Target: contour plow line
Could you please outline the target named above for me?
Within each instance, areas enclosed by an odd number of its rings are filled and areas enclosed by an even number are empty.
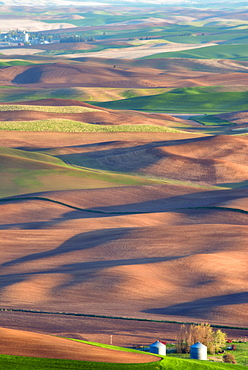
[[[94,210],[70,205],[66,203],[51,199],[48,198],[35,196],[30,196],[32,197],[22,197],[2,198],[0,199],[0,203],[9,202],[28,200],[37,200],[49,202],[61,205],[66,207],[84,212],[100,214],[111,215],[123,215],[144,214],[151,214],[155,212],[151,211],[123,211],[115,212],[113,211],[111,212],[99,210]],[[228,207],[210,206],[200,206],[198,207],[192,207],[172,208],[167,210],[167,212],[170,212],[184,210],[189,210],[206,209],[226,211],[240,213],[244,214],[248,214],[248,211],[237,208]]]

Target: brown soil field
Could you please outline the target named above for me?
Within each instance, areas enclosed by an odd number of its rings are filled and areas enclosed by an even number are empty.
[[[247,66],[242,66],[236,62],[223,64],[217,61],[209,68],[210,72],[191,70],[192,66],[197,65],[204,65],[204,61],[198,62],[194,61],[189,63],[179,62],[173,63],[175,60],[163,62],[155,61],[153,67],[150,61],[142,61],[137,64],[130,61],[124,61],[113,60],[113,64],[106,65],[98,59],[83,57],[81,62],[64,61],[55,63],[51,61],[49,64],[37,64],[34,66],[14,66],[0,69],[0,85],[5,86],[34,87],[39,88],[50,87],[99,87],[132,88],[176,87],[199,86],[203,85],[208,86],[214,86],[219,85],[229,87],[231,82],[232,89],[241,89],[247,86],[247,73],[242,73],[247,71]],[[155,67],[157,63],[159,67]],[[169,64],[169,71],[167,68]],[[164,70],[162,74],[161,69]]]
[[[98,168],[106,169],[111,171],[130,172],[134,172],[156,177],[160,178],[163,177],[183,181],[187,181],[210,184],[222,184],[230,182],[246,181],[248,174],[248,169],[246,163],[247,153],[247,141],[246,137],[233,137],[220,135],[215,137],[205,137],[200,140],[197,138],[189,142],[174,143],[165,141],[148,143],[136,142],[118,142],[108,143],[97,148],[88,146],[86,148],[78,147],[53,151],[57,155],[68,163],[82,166],[85,160],[90,160],[92,165]]]
[[[108,132],[84,133],[70,133],[56,132],[54,135],[49,132],[23,132],[19,131],[15,132],[5,131],[1,131],[0,140],[0,146],[12,148],[21,148],[25,149],[36,150],[41,148],[46,149],[52,149],[78,146],[88,144],[94,144],[99,142],[106,143],[114,141],[120,142],[124,141],[128,142],[129,141],[149,143],[151,141],[169,141],[176,142],[179,140],[188,140],[203,137],[199,134],[185,133],[171,133],[153,132],[151,138],[151,133],[143,132],[132,132],[124,133],[115,132],[113,141],[113,134]],[[36,101],[32,103],[41,105],[41,101]],[[81,102],[76,102],[80,105],[85,106],[85,103]],[[56,99],[56,103],[61,101],[62,100]],[[99,109],[105,110],[103,107]]]
[[[22,312],[0,311],[1,327],[10,328],[16,330],[26,331],[52,335],[67,338],[72,338],[101,343],[110,344],[111,334],[113,345],[128,347],[143,345],[148,345],[157,340],[167,341],[169,343],[175,343],[178,331],[181,325],[177,324],[161,322],[141,321],[117,319],[113,319],[71,316],[67,315],[53,315],[37,313],[35,314]],[[229,338],[236,339],[244,339],[247,335],[248,330],[228,329],[221,329],[226,332]]]
[[[159,339],[174,343],[180,326],[177,322],[206,322],[230,327],[224,329],[230,338],[241,339],[247,336],[247,314],[248,306],[247,283],[248,191],[247,136],[217,135],[201,134],[200,124],[194,123],[195,132],[161,133],[77,133],[1,131],[0,146],[13,149],[5,152],[1,148],[0,251],[1,268],[0,291],[0,333],[2,340],[2,353],[6,354],[110,362],[144,363],[157,360],[152,356],[101,349],[62,338],[67,337],[109,344],[112,337],[113,344],[122,346],[147,345]],[[193,86],[218,86],[221,91],[247,91],[248,61],[176,59],[136,60],[134,58],[162,51],[193,49],[207,44],[158,44],[154,43],[118,49],[120,59],[116,59],[116,51],[112,50],[92,53],[93,43],[57,44],[55,50],[72,50],[70,55],[45,57],[28,55],[22,58],[35,64],[0,68],[0,85],[41,92],[45,89],[60,89],[65,98],[25,101],[25,92],[21,101],[13,104],[53,106],[78,106],[98,109],[94,112],[72,113],[68,114],[33,111],[0,111],[0,121],[23,121],[61,118],[96,124],[114,125],[127,124],[151,124],[189,130],[190,121],[168,115],[109,110],[74,100],[66,100],[66,87],[77,91],[84,88],[141,89],[188,87]],[[123,23],[92,27],[87,30],[137,30],[152,26],[159,27],[166,24],[164,20],[153,18],[143,20],[141,11],[139,24]],[[192,11],[190,18],[178,9],[178,16],[169,16],[166,22],[172,23],[193,21],[212,14],[207,11]],[[28,47],[3,49],[3,53],[18,55],[55,49],[55,45],[38,45],[32,52]],[[247,124],[247,111],[216,116],[239,125]],[[70,165],[70,171],[86,172],[85,176],[63,176],[64,167],[48,162],[52,155]],[[34,18],[28,27],[43,30],[52,26]],[[67,27],[63,32],[75,32],[75,26],[63,22],[66,16],[61,19],[61,27]],[[18,20],[6,18],[3,27],[9,27]],[[58,23],[52,25],[53,33],[62,32]],[[73,50],[89,50],[89,53],[73,54]],[[18,19],[21,30],[28,21]],[[108,316],[102,317],[74,316],[77,314]],[[41,159],[29,159],[32,153]],[[119,45],[125,45],[125,40],[119,39]],[[36,313],[22,311],[35,309]],[[51,15],[41,15],[47,20]],[[12,59],[3,55],[2,60]],[[26,152],[27,159],[19,150]],[[23,7],[24,12],[32,8]],[[107,56],[114,59],[101,59]]]
[[[83,42],[75,42],[73,43],[59,43],[53,44],[55,43],[47,44],[41,44],[35,45],[36,50],[37,49],[44,50],[88,50],[94,48],[94,46],[90,44]],[[24,46],[24,48],[29,48]]]
[[[211,42],[203,44],[183,44],[177,43],[145,44],[138,46],[133,46],[130,51],[130,48],[123,48],[118,50],[118,55],[117,59],[134,59],[141,58],[147,56],[165,52],[172,52],[179,51],[196,49],[205,47],[213,46],[217,44]],[[89,57],[106,58],[110,59],[112,58],[116,58],[116,49],[108,49],[92,53],[90,52],[85,53],[85,57]],[[66,57],[73,57],[75,56],[70,54]],[[153,26],[155,24],[149,23],[149,26]],[[83,54],[79,54],[80,57]],[[116,30],[116,25],[115,28]]]
[[[25,193],[29,196],[35,195],[93,211],[87,212],[39,199],[1,202],[1,227],[0,236],[2,269],[1,296],[2,307],[19,308],[107,315],[187,321],[200,321],[237,326],[245,326],[247,322],[247,297],[246,293],[247,269],[246,263],[247,215],[241,210],[247,210],[248,188],[228,189],[164,183],[144,186],[126,186],[111,188],[45,192],[36,194]],[[120,172],[120,165],[126,171],[132,168],[137,172],[143,168],[146,174],[162,159],[157,175],[163,177],[176,166],[174,159],[183,157],[192,162],[192,158],[203,167],[206,160],[217,168],[216,162],[221,161],[222,182],[241,181],[237,174],[247,170],[243,158],[247,155],[246,137],[199,137],[195,135],[164,133],[117,133],[114,142],[112,134],[74,134],[20,133],[2,132],[0,145],[29,150],[42,150],[68,159],[75,155],[80,159],[84,154],[98,156],[98,162]],[[184,158],[184,166],[177,173],[189,172],[190,167]],[[173,160],[164,173],[167,157]],[[234,175],[229,179],[231,167]],[[197,166],[194,175],[200,174]],[[150,161],[150,154],[157,159]],[[210,182],[216,182],[217,174]],[[240,208],[236,212],[230,208]],[[223,168],[227,165],[226,175]]]
[[[0,328],[1,339],[3,343],[1,347],[1,354],[46,358],[67,359],[83,361],[108,362],[121,363],[139,363],[154,362],[160,359],[145,353],[143,354],[119,351],[102,348],[91,345],[68,340],[63,338],[31,332],[2,328]]]
[[[105,108],[97,107],[91,105],[87,103],[75,100],[67,99],[62,99],[53,98],[49,99],[43,99],[32,101],[23,101],[12,103],[0,103],[0,105],[25,105],[29,105],[48,106],[78,106],[82,107],[91,108],[104,111],[106,110]]]
[[[221,119],[226,120],[230,122],[234,123],[238,125],[247,125],[248,123],[248,111],[241,111],[237,112],[234,112],[217,115],[215,116]]]

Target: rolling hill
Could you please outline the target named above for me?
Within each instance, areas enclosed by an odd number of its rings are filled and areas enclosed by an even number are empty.
[[[113,109],[128,109],[148,111],[152,112],[153,111],[187,113],[207,113],[212,112],[223,113],[232,111],[245,110],[247,109],[247,92],[217,92],[214,88],[204,87],[191,87],[185,88],[175,89],[169,92],[152,96],[140,97],[110,102],[97,103],[98,106]]]

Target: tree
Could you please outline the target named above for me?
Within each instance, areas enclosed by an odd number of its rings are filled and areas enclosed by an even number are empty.
[[[227,337],[226,333],[221,331],[222,330],[216,330],[218,331],[214,332],[213,341],[212,346],[213,344],[212,352],[218,352],[225,346],[226,342],[226,337]],[[211,347],[211,342],[210,345]],[[211,353],[211,348],[210,351]]]
[[[220,329],[214,332],[211,326],[207,323],[203,323],[199,325],[192,324],[194,325],[182,325],[178,334],[177,339],[177,352],[182,353],[190,353],[190,346],[197,342],[199,342],[207,346],[209,353],[213,353],[217,352],[225,345],[226,341],[226,333],[223,333]]]

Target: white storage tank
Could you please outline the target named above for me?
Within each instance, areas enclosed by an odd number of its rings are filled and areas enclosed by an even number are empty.
[[[196,343],[190,347],[190,358],[193,359],[203,360],[207,360],[207,347],[201,343],[199,342]]]
[[[166,353],[166,345],[165,345],[162,343],[158,341],[154,342],[154,343],[150,345],[150,353],[158,354],[160,355],[164,355],[165,357]]]

